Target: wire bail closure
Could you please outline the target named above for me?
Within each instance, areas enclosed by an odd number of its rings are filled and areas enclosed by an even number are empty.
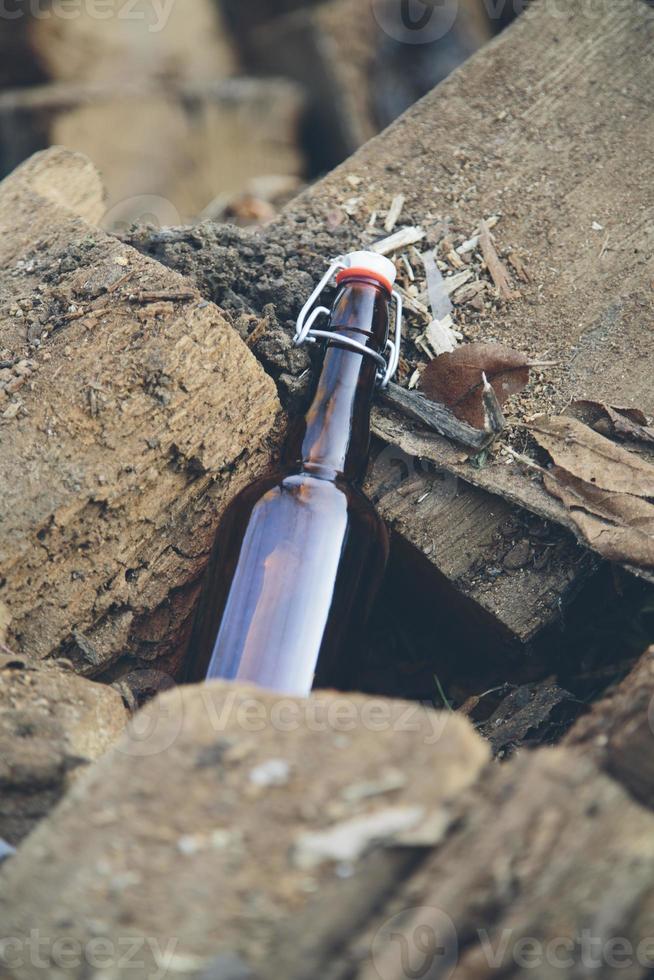
[[[380,388],[386,388],[389,382],[394,376],[399,365],[402,329],[403,300],[397,289],[392,291],[396,309],[394,338],[388,339],[383,356],[360,342],[337,332],[314,328],[314,324],[320,316],[332,314],[328,307],[314,305],[337,271],[349,268],[342,257],[337,257],[330,265],[327,271],[313,291],[299,314],[294,337],[294,345],[299,346],[306,342],[314,343],[319,339],[330,339],[337,338],[340,343],[362,354],[372,357],[378,363],[377,383]]]

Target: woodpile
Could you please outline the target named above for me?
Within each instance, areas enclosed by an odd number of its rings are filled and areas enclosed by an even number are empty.
[[[74,148],[39,151],[0,182],[0,975],[11,979],[168,976],[189,980],[366,980],[599,977],[644,979],[654,973],[654,648],[651,635],[652,531],[652,230],[643,162],[651,158],[652,10],[638,0],[600,9],[575,0],[563,10],[539,3],[405,115],[256,231],[217,223],[123,230],[127,212],[107,221],[107,191],[93,163]],[[365,487],[393,531],[389,585],[376,606],[362,694],[317,691],[305,700],[234,684],[178,686],[199,589],[218,520],[237,491],[275,461],[287,416],[305,402],[314,358],[291,341],[297,313],[329,259],[359,246],[392,257],[405,301],[405,334],[396,386],[375,404],[373,458]],[[235,62],[207,20],[193,71],[180,55],[190,28],[177,8],[156,65],[143,65],[140,33],[110,39],[142,71],[131,86],[116,84],[94,23],[23,25],[45,75],[0,97],[3,134],[21,118],[26,139],[50,139],[99,141],[138,104],[161,144],[134,131],[121,150],[148,165],[140,135],[162,166],[148,186],[191,218],[210,195],[222,139],[240,143],[229,157],[236,185],[276,158],[284,172],[299,170],[296,131],[305,69],[289,64],[290,81],[228,79]],[[352,28],[365,15],[342,0],[306,5],[258,1],[244,18],[243,5],[225,4],[230,27],[246,58],[291,23],[327,55],[320,68],[342,94],[364,99],[337,112],[352,149],[380,126],[365,90],[351,80],[368,72],[373,45],[335,70],[332,57],[363,43]],[[135,168],[116,159],[107,178],[114,205],[129,198]]]

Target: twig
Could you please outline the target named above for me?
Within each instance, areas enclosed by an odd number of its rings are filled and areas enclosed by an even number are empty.
[[[439,434],[477,451],[487,448],[495,439],[498,433],[478,429],[459,419],[444,405],[428,398],[420,392],[410,391],[392,383],[381,394],[382,401],[409,417],[414,419]]]
[[[138,304],[145,304],[168,301],[171,302],[192,300],[196,298],[196,293],[190,290],[180,290],[176,291],[143,291],[129,296],[129,301]]]
[[[508,446],[503,447],[503,449],[518,462],[542,474],[546,474],[548,471],[528,457],[514,450]]]
[[[126,273],[112,284],[105,289],[106,293],[111,294],[116,291],[135,274],[136,270],[132,269]]]

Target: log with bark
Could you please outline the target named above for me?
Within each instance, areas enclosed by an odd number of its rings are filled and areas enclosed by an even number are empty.
[[[11,618],[6,641],[16,650],[40,658],[68,656],[82,673],[99,676],[118,660],[127,665],[169,657],[169,663],[179,662],[182,635],[192,613],[196,586],[219,514],[234,492],[269,462],[268,439],[279,411],[274,385],[220,312],[185,280],[95,227],[104,210],[104,194],[98,174],[85,158],[60,149],[35,156],[0,185],[0,258],[5,271],[0,288],[0,348],[3,361],[0,396],[0,526],[0,600]]]

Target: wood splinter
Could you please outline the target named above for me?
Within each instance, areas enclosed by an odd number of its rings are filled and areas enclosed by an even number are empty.
[[[509,301],[517,298],[519,294],[512,289],[508,273],[493,244],[489,227],[487,221],[483,220],[480,223],[480,235],[479,239],[482,255],[501,298]]]

